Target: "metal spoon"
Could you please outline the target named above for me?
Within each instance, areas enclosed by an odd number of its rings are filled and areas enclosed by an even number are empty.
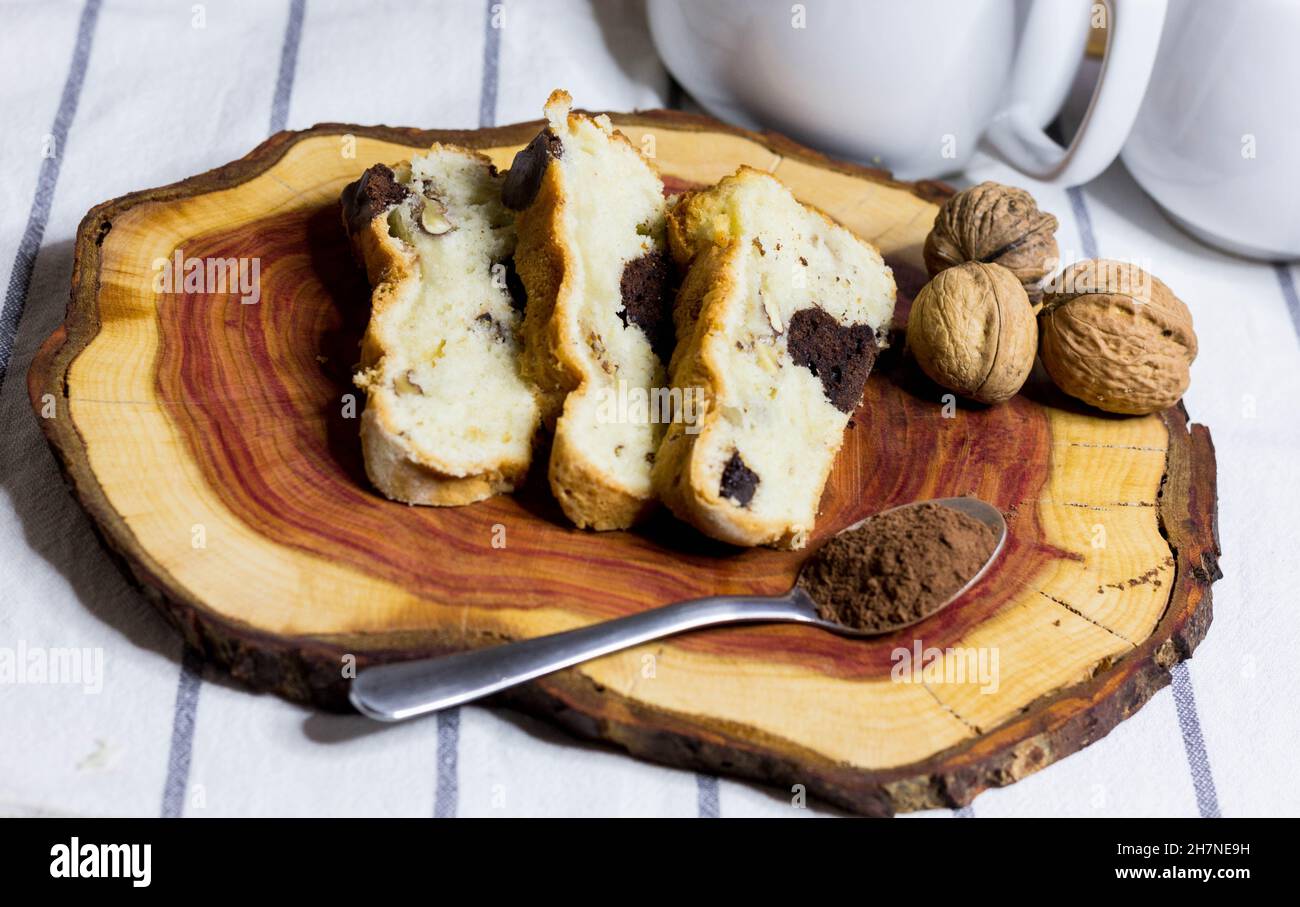
[[[955,509],[979,520],[997,532],[997,542],[985,565],[960,588],[925,615],[911,621],[866,632],[819,618],[815,603],[797,583],[781,596],[716,596],[681,602],[574,630],[446,656],[381,665],[362,670],[351,684],[349,698],[357,711],[381,721],[399,721],[459,705],[576,664],[666,636],[711,626],[745,622],[794,622],[815,626],[850,638],[883,635],[914,624],[937,613],[974,585],[997,558],[1005,543],[1007,528],[1000,511],[980,499],[962,497],[907,504],[904,508],[932,502]],[[847,528],[858,528],[866,519]]]

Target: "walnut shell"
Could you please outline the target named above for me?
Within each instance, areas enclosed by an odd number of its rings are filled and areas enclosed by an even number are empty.
[[[1197,341],[1188,307],[1161,281],[1133,264],[1107,260],[1086,260],[1071,265],[1052,281],[1039,318],[1040,353],[1045,369],[1057,385],[1068,394],[1107,412],[1138,415],[1161,411],[1177,402],[1190,384],[1190,364],[1197,355]]]
[[[969,261],[998,264],[1011,270],[1021,282],[1032,300],[1037,300],[1041,294],[1039,284],[1043,277],[1056,267],[1059,253],[1054,233],[1059,225],[1054,215],[1039,210],[1033,197],[1023,189],[987,181],[953,195],[942,206],[924,246],[924,261],[931,277],[945,269]]]
[[[1023,286],[1011,271],[997,264],[970,262],[941,271],[922,289],[913,302],[908,321],[907,343],[924,372],[938,384],[980,402],[995,403],[1010,399],[1020,390],[1032,369],[1037,341],[1035,315]]]

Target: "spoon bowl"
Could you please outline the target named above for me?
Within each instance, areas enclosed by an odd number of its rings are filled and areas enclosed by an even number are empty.
[[[959,497],[915,502],[878,513],[846,528],[848,532],[879,516],[924,504],[938,504],[972,516],[997,533],[996,545],[982,567],[952,594],[917,619],[863,631],[819,617],[816,604],[798,583],[779,596],[714,596],[672,604],[566,632],[446,656],[376,666],[361,670],[349,689],[349,700],[359,712],[381,721],[397,721],[463,704],[567,667],[662,637],[723,624],[790,622],[814,626],[845,637],[862,638],[887,634],[914,625],[944,609],[978,582],[1003,550],[1007,535],[1006,521],[995,507],[977,498]]]
[[[867,630],[862,630],[822,618],[818,615],[816,602],[796,583],[787,595],[793,606],[810,611],[811,619],[805,622],[842,636],[858,638],[886,635],[915,625],[938,613],[962,596],[980,581],[999,557],[1006,543],[1008,529],[1002,513],[994,506],[980,499],[971,497],[952,497],[910,503],[876,513],[845,528],[839,535],[857,529],[866,523],[890,513],[927,504],[937,504],[965,514],[984,524],[995,534],[996,542],[990,554],[978,571],[956,590],[925,613],[913,619]]]

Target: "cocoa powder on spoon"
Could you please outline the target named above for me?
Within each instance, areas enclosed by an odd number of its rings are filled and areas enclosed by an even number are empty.
[[[797,582],[817,605],[820,617],[855,629],[867,631],[883,630],[921,620],[964,585],[983,567],[997,545],[997,534],[988,526],[973,517],[940,504],[924,504],[878,515],[855,529],[837,535],[820,548],[804,566]]]

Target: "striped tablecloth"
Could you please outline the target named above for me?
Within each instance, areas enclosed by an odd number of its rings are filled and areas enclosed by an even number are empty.
[[[0,813],[27,815],[559,815],[778,816],[823,814],[815,808],[796,811],[779,792],[638,762],[509,712],[467,707],[374,736],[360,717],[324,715],[243,691],[183,653],[179,639],[117,571],[64,487],[25,397],[24,376],[37,345],[64,317],[76,225],[90,205],[135,189],[171,182],[237,158],[274,131],[326,121],[471,128],[535,118],[550,87],[566,86],[583,107],[614,110],[681,104],[653,50],[639,3],[566,0],[443,0],[435,3],[217,0],[200,4],[117,0],[3,1],[0,5],[0,98],[7,123],[0,140],[0,283],[5,287],[0,325],[0,653],[35,647],[83,647],[103,652],[103,683],[97,691],[69,685],[0,683]],[[1023,184],[1060,218],[1063,259],[1104,256],[1144,260],[1191,306],[1202,347],[1186,403],[1194,419],[1210,424],[1218,448],[1224,579],[1214,587],[1215,623],[1193,661],[1174,670],[1174,683],[1105,739],[1012,787],[987,793],[957,815],[1295,815],[1300,797],[1291,781],[1300,734],[1300,677],[1287,658],[1300,640],[1295,541],[1300,485],[1292,479],[1300,437],[1300,312],[1294,267],[1245,262],[1199,245],[1168,224],[1118,163],[1088,187],[1066,191],[1029,182],[982,156],[958,183],[990,178]]]

